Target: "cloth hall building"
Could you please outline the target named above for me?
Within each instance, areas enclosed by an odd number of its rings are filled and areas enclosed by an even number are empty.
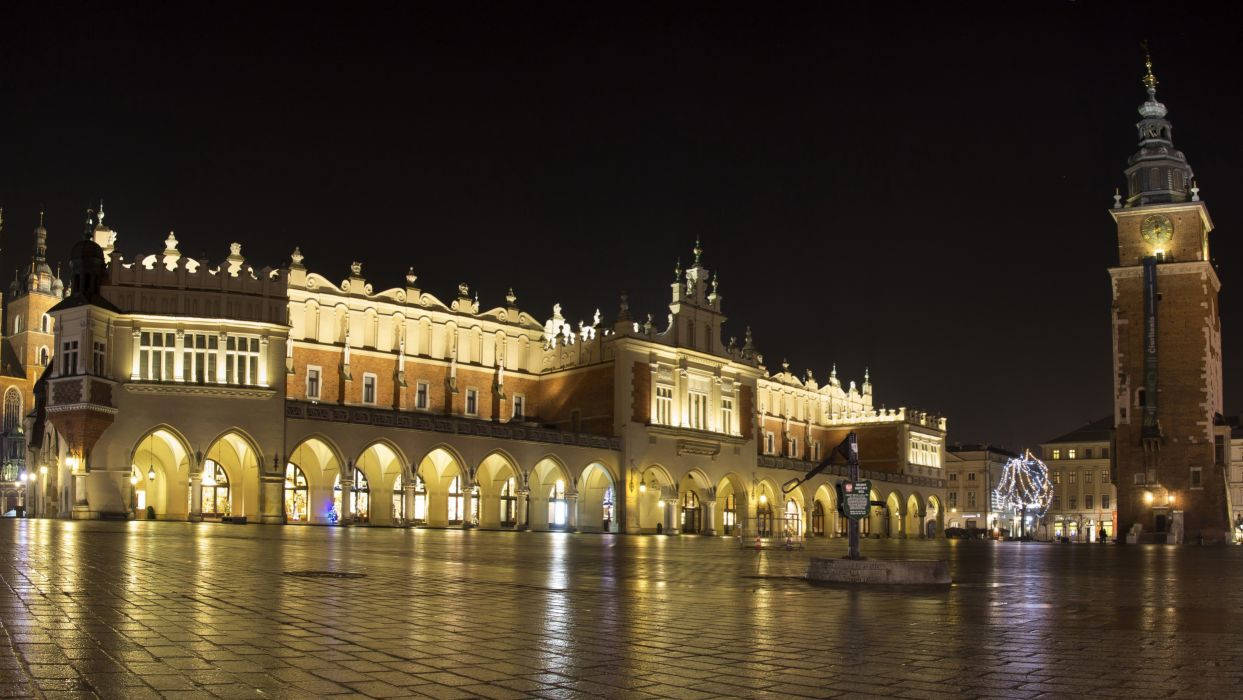
[[[53,357],[32,390],[35,408],[26,419],[30,464],[46,466],[50,476],[28,487],[32,512],[50,517],[227,520],[266,523],[498,528],[638,533],[775,534],[779,530],[824,537],[843,533],[832,486],[844,471],[836,467],[785,495],[780,484],[809,470],[852,430],[858,432],[864,477],[872,479],[877,505],[862,527],[873,536],[938,537],[943,528],[945,418],[907,409],[876,409],[867,373],[860,384],[793,373],[787,364],[770,373],[747,330],[741,343],[725,339],[722,296],[696,245],[693,265],[675,272],[665,324],[633,315],[623,294],[613,319],[570,324],[557,305],[543,323],[521,308],[512,290],[498,307],[485,308],[465,283],[446,301],[421,288],[412,269],[401,285],[379,290],[355,261],[339,281],[312,270],[296,248],[285,266],[258,269],[247,263],[237,242],[220,263],[185,256],[171,232],[160,251],[126,258],[101,212],[87,214],[86,231],[69,256],[72,278],[50,311]]]

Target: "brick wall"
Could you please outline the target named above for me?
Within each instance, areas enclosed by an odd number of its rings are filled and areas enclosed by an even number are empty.
[[[579,416],[579,431],[601,435],[612,435],[614,431],[614,369],[612,361],[588,368],[551,373],[541,377],[539,383],[540,405],[539,417],[541,422],[566,430],[572,430],[573,412],[577,411]]]

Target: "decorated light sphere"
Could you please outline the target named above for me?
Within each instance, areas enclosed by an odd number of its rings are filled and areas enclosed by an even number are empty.
[[[1053,496],[1053,486],[1046,465],[1027,450],[1023,456],[1010,459],[1005,466],[994,493],[995,501],[1001,509],[1033,514],[1036,518],[1043,517],[1051,504]]]

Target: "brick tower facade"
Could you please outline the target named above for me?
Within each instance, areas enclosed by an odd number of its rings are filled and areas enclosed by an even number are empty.
[[[1218,307],[1220,281],[1210,260],[1208,236],[1213,225],[1184,155],[1174,147],[1166,107],[1156,100],[1156,80],[1149,61],[1144,81],[1149,97],[1139,109],[1140,150],[1130,158],[1126,174],[1128,196],[1116,195],[1112,214],[1117,226],[1119,260],[1111,270],[1115,422],[1115,481],[1118,490],[1119,536],[1134,542],[1204,542],[1225,540],[1229,529],[1226,501],[1224,451],[1217,440],[1229,431],[1221,425],[1222,399],[1221,328]]]

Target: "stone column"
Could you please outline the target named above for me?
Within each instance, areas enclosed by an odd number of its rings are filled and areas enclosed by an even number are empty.
[[[472,493],[475,485],[473,481],[468,482],[463,482],[462,495],[462,515],[461,529],[465,530],[471,528],[472,516]]]
[[[141,330],[136,326],[132,331],[132,336],[131,359],[132,363],[131,374],[131,381],[141,380],[140,367]]]
[[[76,470],[72,473],[73,495],[73,501],[71,517],[76,520],[81,519],[88,519],[92,518],[87,495],[87,476],[83,466],[78,466]]]
[[[261,511],[260,522],[267,524],[276,524],[283,523],[285,519],[284,506],[284,474],[265,474],[260,477],[261,483]]]
[[[201,470],[190,474],[190,488],[191,500],[190,511],[187,516],[188,521],[193,522],[198,522],[202,520],[202,477]]]
[[[663,499],[665,507],[663,509],[664,529],[664,533],[670,535],[678,534],[680,527],[680,513],[678,510],[678,499],[674,498]]]
[[[566,494],[567,508],[567,515],[566,532],[578,532],[578,496],[577,492],[571,492]]]
[[[517,507],[515,530],[525,530],[529,529],[528,516],[528,510],[529,488],[524,487],[517,489],[516,509]]]
[[[260,353],[259,354],[257,384],[261,387],[266,387],[269,385],[268,378],[268,365],[269,359],[268,355],[269,343],[269,337],[266,335],[262,335],[259,340]]]
[[[353,462],[348,460],[340,469],[340,499],[341,497],[338,526],[346,526],[351,524],[353,520],[353,513],[351,507],[351,500],[353,484]]]
[[[403,503],[405,515],[404,525],[408,527],[413,525],[415,518],[415,511],[416,485],[414,481],[409,479],[403,479]]]
[[[702,530],[702,534],[708,536],[715,536],[717,532],[715,525],[716,500],[703,500],[702,503],[704,522]]]
[[[216,378],[216,382],[222,384],[226,383],[227,341],[227,333],[222,331],[218,333],[218,345],[216,351],[217,355]]]

